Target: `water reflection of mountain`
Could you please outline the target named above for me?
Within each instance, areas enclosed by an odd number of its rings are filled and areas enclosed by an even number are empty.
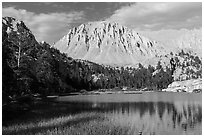
[[[105,115],[114,121],[118,122],[122,124],[127,123],[132,123],[135,127],[140,128],[144,128],[144,126],[147,131],[151,131],[157,130],[154,128],[156,128],[162,131],[171,130],[173,131],[178,130],[182,131],[193,130],[198,126],[201,128],[202,116],[202,107],[200,103],[194,102],[186,102],[178,101],[174,103],[164,102],[140,102],[132,103],[134,102],[120,103],[76,103],[73,105],[75,109],[70,109],[76,112],[77,111],[95,111],[104,113]]]

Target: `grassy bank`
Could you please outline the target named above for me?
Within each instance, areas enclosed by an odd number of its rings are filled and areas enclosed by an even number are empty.
[[[129,122],[122,124],[112,117],[103,112],[90,111],[88,108],[86,111],[86,108],[82,111],[72,108],[73,104],[69,106],[69,104],[59,103],[41,103],[34,105],[32,111],[19,115],[12,114],[16,117],[3,123],[2,132],[3,135],[41,135],[45,134],[50,135],[48,134],[55,135],[65,135],[69,134],[74,135],[80,134],[83,135],[89,135],[96,134],[101,135],[116,134],[120,135],[125,134],[142,134],[137,130],[133,130],[133,128]]]
[[[38,118],[34,115],[30,116],[30,118],[27,117],[29,116],[25,116],[25,119],[14,120],[7,125],[2,127],[2,134],[7,135],[5,134],[15,135],[19,134],[24,135],[31,135],[38,134],[36,135],[45,134],[59,135],[68,134],[73,134],[71,135],[80,134],[127,134],[128,129],[118,126],[113,123],[101,113],[93,112],[88,112],[72,114],[68,114],[66,115],[62,113],[52,111],[56,114],[52,114],[46,113],[50,116],[47,117],[43,116],[47,114],[40,115],[42,114],[38,114]]]

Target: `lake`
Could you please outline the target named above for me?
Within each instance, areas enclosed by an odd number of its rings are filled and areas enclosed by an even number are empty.
[[[171,134],[175,135],[190,134],[202,134],[202,93],[180,93],[148,92],[150,93],[134,94],[123,94],[119,93],[113,94],[89,95],[61,96],[52,101],[40,101],[33,106],[32,110],[25,113],[16,114],[14,118],[2,126],[2,134],[15,135],[82,135],[133,135],[131,134],[140,135],[150,134],[152,135],[156,134],[157,135],[161,134],[166,135]]]
[[[202,94],[186,93],[171,93],[151,92],[153,93],[133,94],[114,94],[92,95],[83,95],[60,97],[56,100],[68,104],[66,106],[70,113],[75,113],[96,112],[102,115],[110,121],[115,124],[128,129],[128,134],[202,134]]]

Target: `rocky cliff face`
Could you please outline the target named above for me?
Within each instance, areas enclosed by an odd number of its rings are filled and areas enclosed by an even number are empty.
[[[83,24],[76,28],[71,29],[67,34],[53,46],[61,51],[68,54],[68,56],[78,59],[82,59],[87,60],[101,64],[121,66],[138,64],[138,63],[155,65],[161,57],[165,54],[165,50],[155,41],[152,41],[142,36],[135,31],[127,28],[116,23],[107,22],[103,21],[104,22],[92,22],[85,24]]]

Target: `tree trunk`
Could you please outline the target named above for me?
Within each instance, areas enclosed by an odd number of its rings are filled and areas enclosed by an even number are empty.
[[[21,49],[20,45],[19,47],[18,58],[18,63],[17,61],[18,65],[18,69],[19,68],[20,62],[20,57],[21,53],[20,55]]]

